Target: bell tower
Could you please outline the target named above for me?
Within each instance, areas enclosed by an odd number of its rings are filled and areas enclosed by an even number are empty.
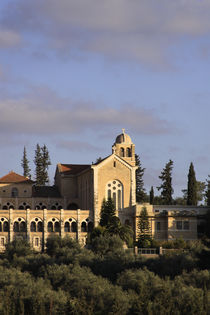
[[[131,165],[133,166],[137,165],[135,163],[135,145],[133,144],[131,139],[129,135],[125,133],[125,129],[122,129],[122,133],[116,137],[115,143],[113,144],[112,149],[112,153],[113,153],[119,156]]]

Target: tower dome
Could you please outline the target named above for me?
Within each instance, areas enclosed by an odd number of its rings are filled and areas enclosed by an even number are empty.
[[[116,137],[115,144],[125,144],[129,145],[133,144],[131,139],[129,135],[125,133],[125,129],[122,129],[123,132],[119,135]]]

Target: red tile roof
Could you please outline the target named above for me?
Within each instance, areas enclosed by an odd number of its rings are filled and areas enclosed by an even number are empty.
[[[0,178],[0,183],[18,183],[22,182],[33,183],[33,181],[28,178],[18,174],[12,171],[11,172],[4,176]]]
[[[87,165],[71,164],[59,164],[59,170],[61,173],[65,173],[67,175],[75,175],[89,168],[90,168],[91,165]]]

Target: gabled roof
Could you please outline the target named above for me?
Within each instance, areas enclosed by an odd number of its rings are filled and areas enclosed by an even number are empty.
[[[62,173],[66,175],[74,175],[78,174],[83,171],[87,169],[90,169],[91,165],[87,165],[73,164],[58,164],[58,169],[60,173]]]
[[[28,178],[18,174],[12,171],[10,172],[6,175],[0,178],[0,183],[24,183],[22,182],[26,183],[31,184],[34,182]]]
[[[32,196],[35,197],[40,197],[44,198],[51,197],[57,198],[61,197],[59,190],[54,186],[33,186],[32,192]]]

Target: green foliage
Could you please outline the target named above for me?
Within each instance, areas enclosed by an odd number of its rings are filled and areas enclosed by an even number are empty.
[[[51,164],[48,150],[45,144],[42,148],[39,144],[37,144],[35,152],[35,156],[34,160],[35,166],[35,171],[36,185],[40,186],[42,185],[46,185],[49,181],[48,173],[48,169]]]
[[[116,212],[113,200],[110,198],[109,197],[107,201],[104,199],[102,204],[101,213],[100,225],[106,227],[111,225],[115,223],[116,219],[116,217],[115,212]]]
[[[192,161],[189,168],[188,179],[187,197],[187,205],[197,205],[197,200],[198,202],[197,195],[197,186],[196,177],[193,164]]]
[[[94,229],[90,236],[91,243],[92,241],[93,240],[95,236],[106,235],[111,235],[109,236],[117,235],[130,246],[132,246],[133,240],[133,231],[131,227],[127,225],[122,225],[119,218],[115,215],[115,207],[112,199],[108,197],[108,200],[103,200],[101,211],[101,213],[100,226],[104,229],[98,228]]]
[[[206,192],[205,193],[207,206],[210,206],[210,177],[208,174],[208,178],[206,188]]]
[[[23,176],[26,177],[31,178],[31,173],[30,175],[31,169],[29,167],[29,162],[27,158],[27,155],[25,146],[24,145],[23,157],[21,161],[21,165],[23,169]]]
[[[146,196],[144,187],[144,183],[143,179],[145,168],[142,168],[139,155],[135,154],[135,156],[136,166],[138,167],[136,171],[136,200],[137,202],[141,202],[145,201]]]
[[[206,239],[204,245],[200,241],[183,243],[183,240],[175,240],[173,245],[182,247],[186,251],[172,252],[155,259],[144,259],[122,249],[123,241],[116,235],[103,234],[106,228],[98,227],[93,238],[95,245],[94,251],[82,248],[73,240],[69,238],[62,239],[57,236],[49,238],[47,244],[47,250],[49,254],[32,252],[28,244],[24,241],[15,241],[0,258],[0,314],[14,315],[19,314],[33,315],[64,314],[149,314],[187,314],[200,314],[207,315],[209,311],[210,283],[210,271],[209,267],[210,251],[210,241]]]
[[[150,204],[153,205],[154,203],[154,191],[153,186],[151,186],[150,195],[149,193],[150,199]]]
[[[168,163],[166,163],[165,167],[161,173],[162,174],[158,177],[162,180],[162,184],[156,189],[161,190],[162,205],[163,204],[170,205],[173,203],[172,196],[173,192],[172,183],[172,177],[173,161],[171,160],[170,159]]]
[[[10,261],[14,260],[14,258],[19,257],[23,257],[32,253],[32,251],[30,245],[27,240],[23,240],[15,239],[15,240],[11,242],[6,244],[6,249],[4,253],[4,257]]]
[[[150,247],[151,243],[151,232],[149,220],[148,213],[146,207],[142,207],[142,209],[140,213],[140,216],[138,222],[138,228],[139,232],[138,239],[138,246],[141,247]]]

